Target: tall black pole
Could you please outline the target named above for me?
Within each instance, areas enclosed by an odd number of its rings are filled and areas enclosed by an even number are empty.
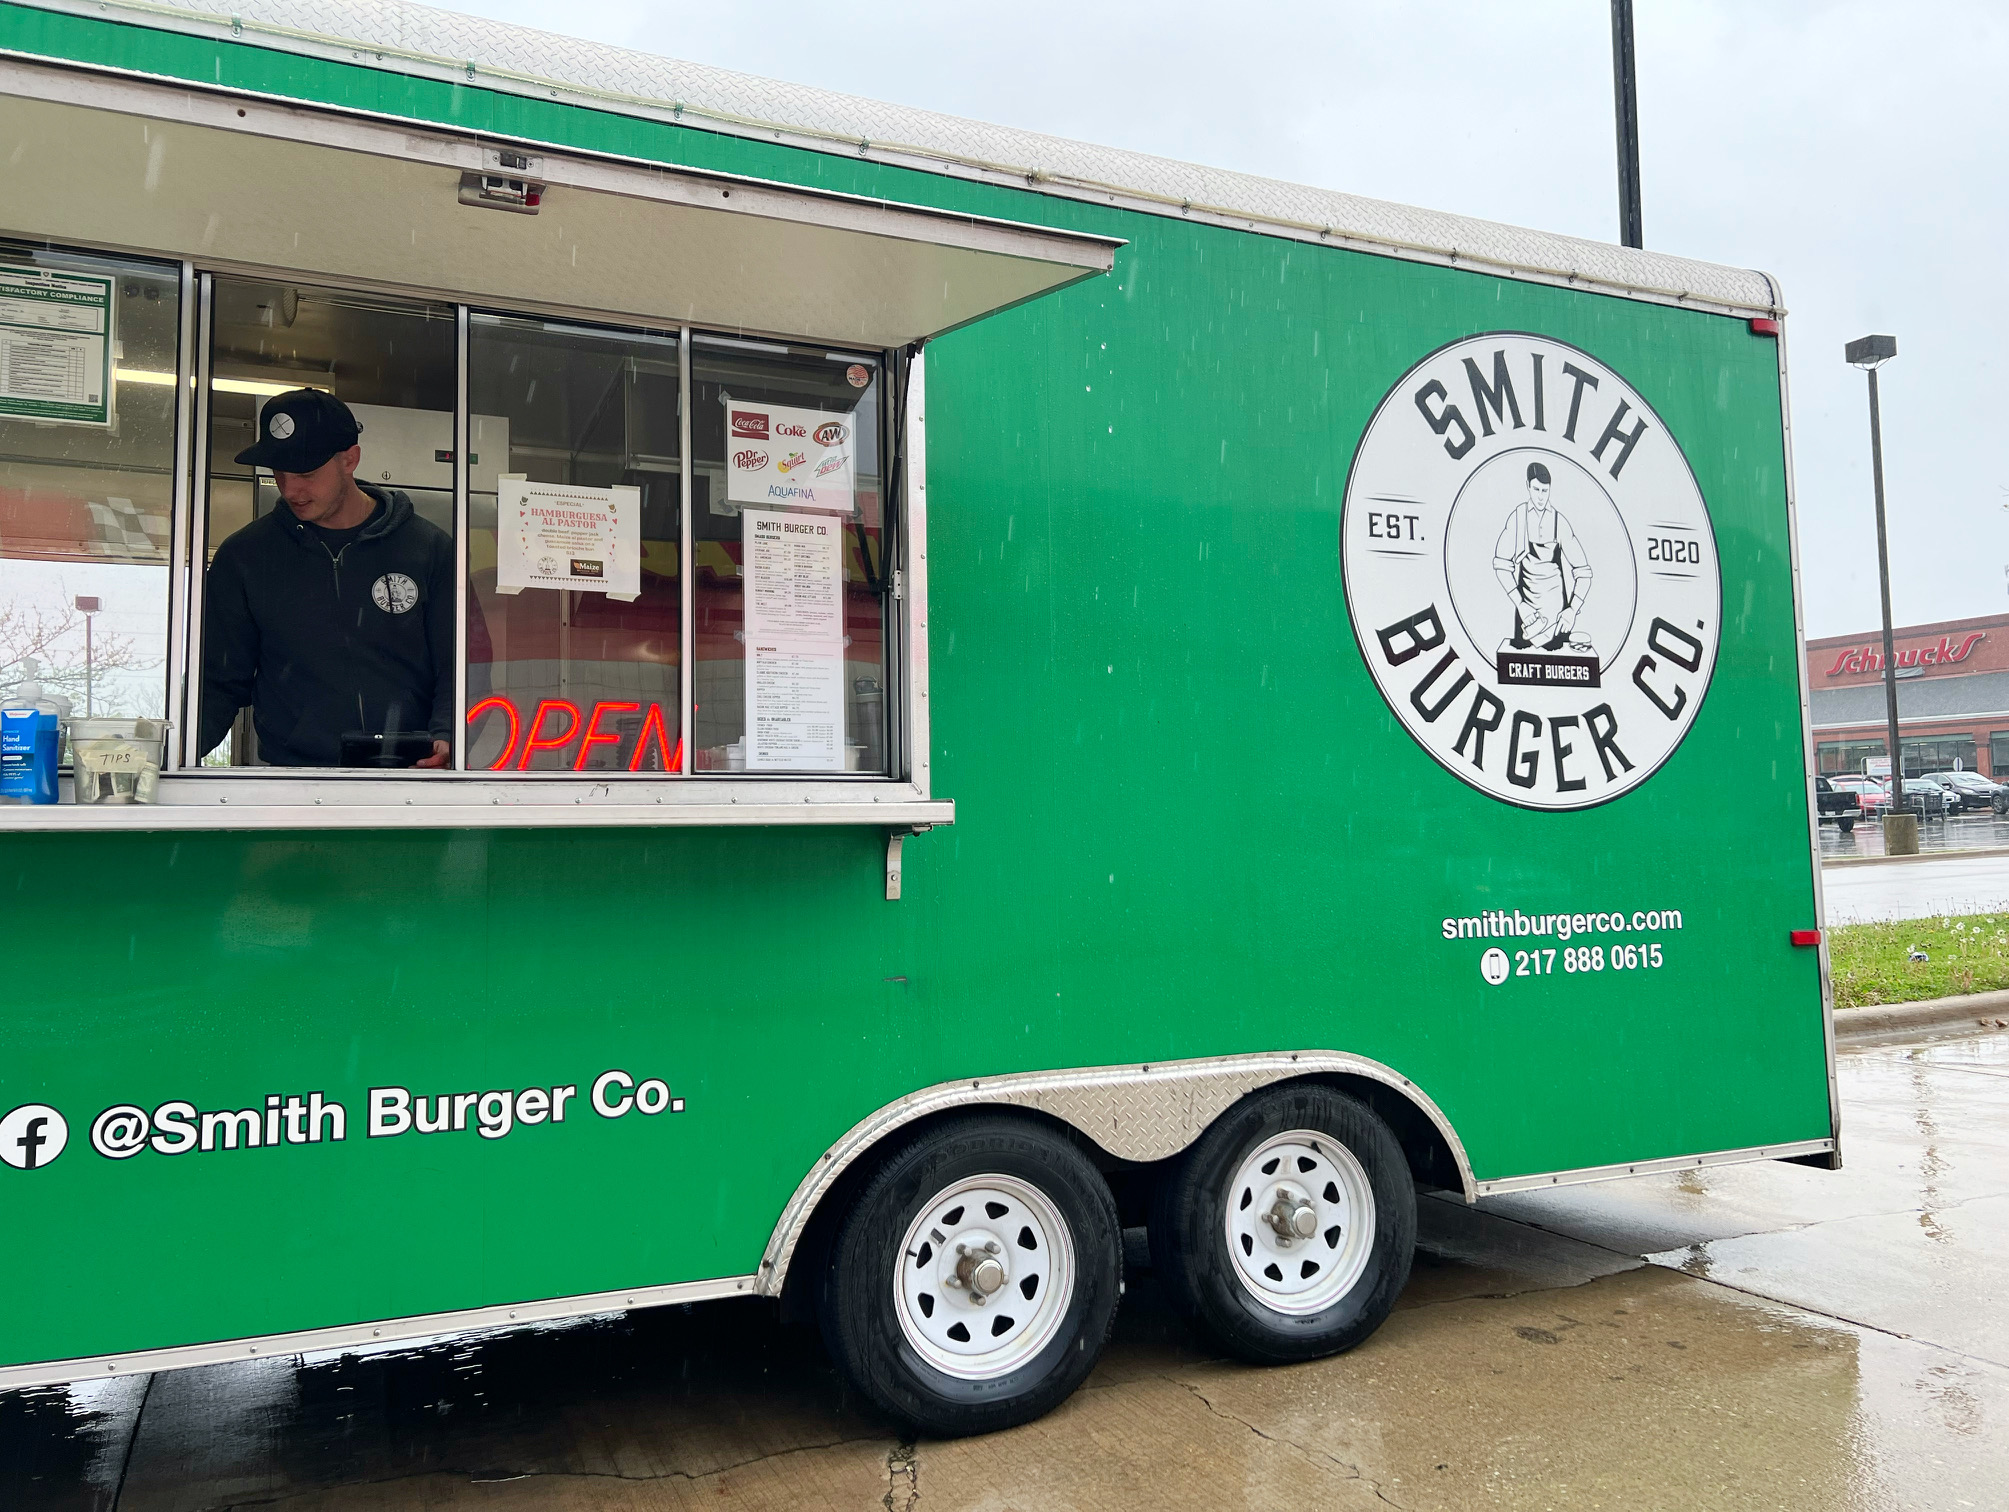
[[[1904,776],[1899,734],[1898,701],[1885,511],[1885,496],[1880,431],[1880,412],[1877,368],[1867,368],[1877,537],[1882,608],[1883,669],[1887,711],[1887,748],[1891,758],[1892,813],[1904,811]]]
[[[1632,0],[1611,0],[1611,19],[1621,241],[1623,245],[1636,248],[1643,247],[1638,120]]]

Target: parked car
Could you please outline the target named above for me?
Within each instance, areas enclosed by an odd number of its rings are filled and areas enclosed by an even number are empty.
[[[1992,810],[1997,813],[2009,812],[2009,788],[1973,771],[1931,772],[1925,775],[1953,793],[1958,799],[1961,810]]]
[[[1852,790],[1838,786],[1828,778],[1816,776],[1816,790],[1818,817],[1821,822],[1834,822],[1842,835],[1851,834],[1861,811],[1858,795]]]

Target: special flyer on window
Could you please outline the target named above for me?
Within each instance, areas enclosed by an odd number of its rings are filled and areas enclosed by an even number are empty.
[[[748,510],[742,513],[745,653],[745,770],[842,771],[845,766],[843,587],[842,566],[843,521],[831,517]]]
[[[800,408],[753,403],[727,398],[727,500],[732,503],[852,514],[855,509],[855,429],[852,416]]]
[[[613,599],[632,600],[640,594],[640,489],[633,487],[598,488],[530,482],[521,478],[502,478],[498,485],[497,588],[508,595],[532,587],[604,592]]]

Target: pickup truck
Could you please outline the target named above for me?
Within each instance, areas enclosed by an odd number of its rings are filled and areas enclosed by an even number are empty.
[[[1816,795],[1820,822],[1834,821],[1842,834],[1851,834],[1862,809],[1856,792],[1836,787],[1825,777],[1816,776]]]

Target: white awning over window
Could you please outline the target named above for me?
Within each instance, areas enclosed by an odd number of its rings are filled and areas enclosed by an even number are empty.
[[[688,323],[884,348],[933,335],[1112,267],[1117,240],[629,161],[413,128],[404,123],[57,66],[0,62],[0,159],[10,163],[0,230],[26,237],[131,248],[232,265],[446,294],[471,301],[603,313],[650,323]],[[467,206],[460,197],[466,174],[532,179],[546,187],[536,215]],[[521,153],[529,166],[513,167],[502,152]]]

